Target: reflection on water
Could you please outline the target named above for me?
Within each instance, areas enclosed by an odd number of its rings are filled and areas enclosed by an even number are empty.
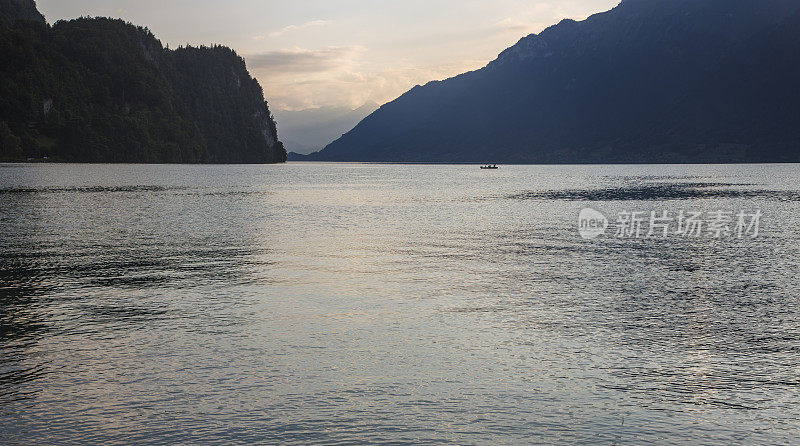
[[[182,166],[2,165],[0,175],[0,444],[103,443],[284,443],[499,444],[568,442],[791,443],[800,428],[800,303],[797,296],[800,240],[798,166],[508,166],[490,174],[469,166],[290,164],[282,166]],[[579,238],[575,219],[584,205],[612,214],[623,209],[761,209],[764,214],[762,233],[756,240]]]
[[[36,346],[37,339],[46,334],[48,327],[44,318],[40,316],[36,308],[39,304],[38,300],[44,298],[43,290],[37,287],[35,276],[36,272],[29,266],[14,260],[4,258],[0,276],[1,283],[0,292],[0,304],[2,308],[0,315],[0,343],[2,350],[0,357],[0,405],[6,402],[30,397],[34,390],[29,389],[25,384],[43,376],[47,368],[44,362],[30,357],[25,353]]]
[[[702,183],[668,183],[664,184],[650,184],[596,189],[574,190],[558,190],[534,191],[511,194],[506,198],[513,199],[554,200],[564,200],[597,202],[606,201],[642,201],[665,200],[714,199],[726,198],[731,199],[766,199],[780,201],[800,201],[800,193],[795,191],[775,190],[759,190],[756,185],[746,184]]]

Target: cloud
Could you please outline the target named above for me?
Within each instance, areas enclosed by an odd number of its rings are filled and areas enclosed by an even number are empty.
[[[353,46],[343,46],[341,47],[329,47],[317,50],[310,50],[298,48],[272,51],[248,56],[246,58],[249,68],[257,70],[264,70],[276,73],[314,73],[335,71],[349,64],[355,56],[364,51],[365,47]]]
[[[484,66],[505,48],[515,43],[521,36],[541,30],[565,17],[581,18],[591,11],[585,4],[588,0],[564,0],[560,3],[549,0],[497,0],[501,7],[483,2],[465,2],[474,6],[463,11],[465,16],[475,15],[469,25],[454,19],[443,20],[435,26],[416,17],[403,21],[377,22],[359,30],[348,27],[345,41],[362,43],[370,48],[357,46],[320,46],[313,49],[294,48],[276,50],[272,48],[253,49],[246,59],[253,75],[258,78],[273,110],[297,110],[327,106],[343,106],[354,108],[368,101],[383,103],[394,99],[415,85],[446,78]],[[290,37],[304,37],[303,42],[314,42],[325,45],[342,30],[332,29],[330,35],[298,32]],[[304,24],[287,27],[272,34],[281,35],[296,30]],[[596,2],[615,2],[619,0],[590,0]]]
[[[254,36],[253,39],[256,40],[263,40],[267,37],[274,38],[282,36],[290,32],[309,28],[314,27],[324,26],[329,24],[331,22],[324,20],[314,20],[298,25],[289,25],[277,31],[272,32],[266,35],[267,36],[262,35]]]
[[[417,84],[424,84],[432,80],[446,78],[485,65],[486,61],[472,60],[453,62],[420,67],[412,65],[389,67],[382,67],[374,65],[364,66],[356,59],[352,64],[348,64],[335,71],[290,75],[272,72],[268,69],[253,71],[261,82],[270,105],[276,109],[297,110],[327,106],[344,106],[355,108],[367,102],[385,103],[395,98]]]
[[[508,18],[498,22],[498,27],[500,28],[505,32],[516,34],[528,34],[540,31],[549,25],[547,22],[539,22],[527,20],[521,20],[518,18]]]
[[[527,35],[527,34],[540,32],[546,28],[566,18],[582,19],[581,13],[568,11],[564,5],[555,5],[550,3],[540,2],[529,6],[524,9],[519,11],[514,15],[501,20],[496,23],[496,27],[506,33]]]

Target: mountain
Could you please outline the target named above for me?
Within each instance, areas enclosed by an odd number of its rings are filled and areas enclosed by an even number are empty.
[[[341,136],[378,108],[378,104],[370,102],[355,109],[344,107],[324,107],[293,111],[283,111],[279,110],[275,112],[276,118],[287,150],[302,154],[308,153],[319,150]]]
[[[72,162],[214,163],[265,163],[284,162],[286,156],[260,85],[249,75],[243,59],[230,49],[219,46],[168,50],[148,30],[121,21],[103,18],[82,18],[49,25],[42,20],[28,20],[30,14],[19,16],[19,11],[36,11],[33,0],[1,0],[4,16],[18,15],[0,25],[0,57],[4,62],[0,67],[0,160],[47,159]],[[6,9],[9,3],[16,9]]]
[[[582,21],[566,20],[539,33],[526,36],[482,69],[414,88],[370,115],[349,132],[307,159],[337,161],[555,163],[757,162],[800,161],[800,94],[796,80],[800,70],[800,31],[800,2],[793,0],[625,0],[615,8]]]
[[[0,0],[0,23],[4,23],[8,25],[13,24],[15,21],[20,20],[36,21],[44,23],[45,22],[45,18],[38,10],[34,1],[32,0]]]

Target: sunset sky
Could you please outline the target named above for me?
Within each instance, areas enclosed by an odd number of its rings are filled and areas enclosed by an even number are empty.
[[[296,110],[324,106],[357,107],[368,101],[385,103],[417,84],[448,77],[483,66],[520,38],[566,18],[582,19],[593,13],[608,10],[620,0],[546,0],[534,1],[512,0],[291,0],[55,0],[37,0],[39,8],[50,22],[86,15],[118,17],[149,28],[166,44],[173,48],[185,44],[225,44],[246,58],[251,73],[258,78],[273,109]]]

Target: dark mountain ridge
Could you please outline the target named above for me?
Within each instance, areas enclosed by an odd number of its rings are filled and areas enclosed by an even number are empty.
[[[30,14],[17,15],[18,9],[5,9],[7,4],[35,6],[32,0],[1,0],[5,18],[0,25],[0,56],[5,63],[0,68],[0,160],[48,159],[73,162],[216,163],[265,163],[284,162],[286,156],[260,85],[248,73],[243,59],[230,49],[219,46],[168,50],[149,30],[117,20],[102,18],[82,18],[48,25],[44,20],[30,20]]]
[[[306,159],[340,161],[557,163],[736,162],[800,161],[800,149],[797,137],[800,124],[798,89],[791,76],[798,72],[800,48],[797,41],[800,3],[794,0],[624,0],[618,7],[580,22],[566,20],[539,33],[525,37],[481,70],[416,87],[378,110],[338,140]]]

